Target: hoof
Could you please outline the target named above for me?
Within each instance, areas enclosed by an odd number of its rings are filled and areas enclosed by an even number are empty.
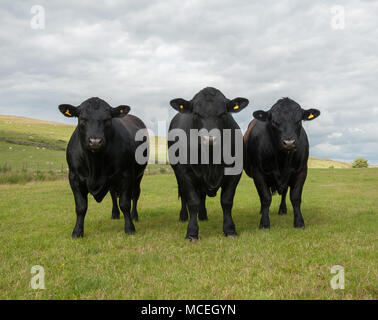
[[[287,213],[287,209],[285,208],[280,208],[278,212],[278,215],[286,215]]]
[[[225,233],[225,236],[229,238],[233,238],[237,237],[237,235],[236,231],[232,232]]]
[[[206,216],[202,217],[204,216],[198,216],[198,219],[201,221],[208,221],[208,217]]]
[[[299,223],[295,224],[294,222],[294,227],[298,229],[305,229],[305,224],[303,223]]]
[[[131,218],[133,221],[138,222],[139,219],[138,216],[131,216]]]
[[[112,214],[111,219],[115,220],[119,220],[120,219],[120,215],[113,215]]]
[[[179,220],[180,222],[184,222],[188,221],[188,216],[184,217],[186,216],[181,216],[180,214]]]
[[[260,223],[259,228],[260,229],[270,229],[270,223]]]
[[[83,238],[84,234],[83,231],[75,232],[75,230],[72,234],[72,238],[74,239],[79,238]]]
[[[197,237],[195,236],[186,236],[186,240],[190,242],[197,242],[198,240],[198,235]]]
[[[136,232],[134,224],[131,221],[131,224],[127,224],[125,227],[125,229],[124,229],[126,234],[131,235],[135,234]]]

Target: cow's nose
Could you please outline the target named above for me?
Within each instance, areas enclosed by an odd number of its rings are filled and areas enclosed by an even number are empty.
[[[101,138],[89,138],[89,145],[91,149],[96,149],[100,148],[103,142],[103,139]]]
[[[290,139],[292,140],[282,140],[283,145],[285,149],[291,150],[295,148],[296,146],[296,140],[294,139]]]

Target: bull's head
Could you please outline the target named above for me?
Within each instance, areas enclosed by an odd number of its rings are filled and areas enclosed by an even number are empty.
[[[269,111],[264,111],[260,110],[253,113],[254,118],[260,121],[268,122],[268,125],[273,138],[281,149],[288,151],[293,151],[296,149],[296,145],[301,133],[302,121],[310,121],[316,118],[320,115],[320,111],[316,109],[310,109],[306,110],[302,109],[300,105],[294,101],[288,98],[283,98],[276,102]]]
[[[237,113],[246,107],[249,103],[248,99],[239,97],[231,100],[227,99],[220,91],[214,88],[205,88],[196,94],[192,100],[188,101],[182,98],[173,99],[170,103],[173,108],[181,113],[191,113],[193,116],[193,124],[192,128],[197,130],[201,133],[202,131],[209,134],[201,134],[203,143],[210,145],[217,143],[217,136],[210,133],[217,131],[221,133],[223,129],[229,128],[228,121],[229,121],[228,117],[230,113]]]
[[[64,116],[69,117],[78,117],[78,128],[81,144],[84,149],[96,152],[103,150],[106,146],[106,144],[112,135],[113,131],[113,127],[112,119],[116,117],[123,117],[130,111],[130,107],[125,105],[114,108],[104,101],[98,98],[90,98],[76,107],[68,104],[60,104],[59,109]]]

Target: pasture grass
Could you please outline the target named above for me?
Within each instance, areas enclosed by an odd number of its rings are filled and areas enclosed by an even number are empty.
[[[135,223],[137,232],[133,237],[123,233],[123,220],[111,220],[111,202],[109,194],[100,205],[90,197],[83,239],[71,240],[71,234],[75,221],[73,197],[67,180],[48,182],[33,182],[23,185],[0,185],[0,299],[374,299],[378,299],[377,264],[377,245],[378,169],[310,169],[304,190],[302,207],[306,226],[305,230],[294,229],[292,209],[288,202],[288,215],[278,216],[279,197],[275,195],[271,208],[271,230],[259,230],[259,201],[253,182],[244,175],[238,187],[234,204],[233,215],[239,237],[227,238],[222,235],[222,218],[219,196],[207,199],[209,221],[200,223],[200,241],[193,243],[184,240],[187,224],[177,221],[180,206],[174,174],[144,176],[139,209],[140,222]],[[345,290],[333,290],[330,285],[332,265],[342,265],[345,269]],[[31,268],[36,264],[45,268],[45,290],[31,290]]]

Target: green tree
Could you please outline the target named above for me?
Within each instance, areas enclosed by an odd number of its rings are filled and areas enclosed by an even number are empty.
[[[352,166],[354,168],[367,168],[368,166],[368,161],[362,158],[358,158],[354,160]]]

